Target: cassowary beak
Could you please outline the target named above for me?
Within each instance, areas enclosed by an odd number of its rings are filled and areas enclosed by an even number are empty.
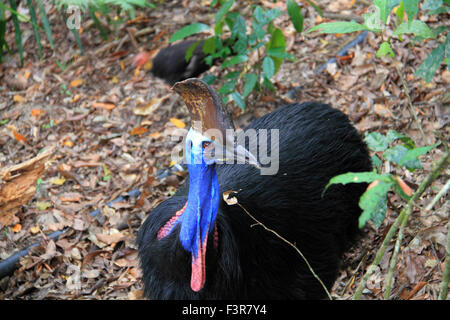
[[[222,159],[223,163],[232,164],[248,164],[260,169],[260,166],[255,155],[254,156],[251,152],[241,145],[236,143],[231,142],[226,144],[225,149],[225,157]],[[227,141],[232,138],[227,137]]]

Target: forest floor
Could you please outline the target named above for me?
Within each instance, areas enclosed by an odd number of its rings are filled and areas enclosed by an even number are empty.
[[[73,37],[56,12],[49,14],[56,47],[54,51],[43,38],[45,57],[40,60],[30,24],[24,31],[25,66],[20,68],[18,54],[6,56],[0,66],[0,169],[32,159],[45,148],[56,148],[35,193],[19,212],[0,221],[0,259],[5,259],[19,250],[38,242],[20,262],[14,273],[0,279],[0,299],[143,299],[135,240],[138,228],[152,208],[172,195],[184,180],[185,172],[169,171],[171,151],[181,142],[176,130],[189,122],[188,112],[181,100],[177,100],[170,113],[169,106],[176,96],[167,85],[144,68],[137,71],[132,62],[138,50],[128,38],[127,26],[131,33],[148,28],[144,35],[135,37],[138,47],[149,51],[166,45],[171,34],[183,26],[193,22],[214,23],[214,13],[204,1],[164,1],[131,23],[119,26],[115,38],[105,42],[95,28],[86,26],[81,35],[86,58],[81,58]],[[238,127],[293,100],[300,102],[314,100],[329,103],[347,114],[362,135],[375,131],[385,133],[391,128],[408,135],[420,146],[439,142],[439,135],[448,139],[449,107],[442,104],[442,95],[449,90],[450,72],[442,66],[429,84],[412,74],[435,45],[434,39],[411,46],[411,39],[395,43],[396,58],[376,58],[376,51],[380,43],[379,37],[369,33],[366,41],[349,50],[348,55],[318,74],[315,69],[332,57],[358,34],[324,35],[313,33],[297,35],[286,13],[275,20],[275,24],[285,32],[288,50],[298,61],[285,61],[274,78],[277,91],[250,95],[246,113],[229,103]],[[437,300],[445,252],[449,208],[444,196],[430,211],[424,209],[448,180],[448,169],[421,197],[407,225],[394,276],[392,299]],[[390,192],[387,217],[378,230],[369,224],[364,230],[365,236],[345,257],[341,272],[331,292],[334,299],[350,299],[365,270],[372,261],[386,233],[405,203]],[[412,172],[384,165],[383,172],[396,172],[414,191],[443,152],[442,144],[420,158],[425,169]],[[363,299],[382,299],[393,246],[392,242],[376,272],[370,277],[363,295]],[[349,15],[361,15],[367,6],[364,1],[319,1],[326,11]],[[413,106],[417,112],[427,141],[422,136],[408,106],[408,100],[396,70],[398,65],[407,83]],[[320,22],[320,16],[307,5],[303,10],[306,30]],[[274,2],[261,0],[260,5],[279,7],[286,12],[283,1]],[[7,42],[14,48],[13,23],[8,23]],[[49,238],[53,231],[68,230],[56,240]],[[214,66],[209,72],[219,77],[225,71]],[[441,23],[431,15],[426,22],[435,27]],[[142,192],[140,197],[126,196],[132,189]],[[109,207],[105,205],[120,196],[124,198]],[[241,14],[248,14],[249,6],[242,5]],[[101,212],[94,217],[89,214],[97,209]],[[81,26],[89,20],[85,15]]]

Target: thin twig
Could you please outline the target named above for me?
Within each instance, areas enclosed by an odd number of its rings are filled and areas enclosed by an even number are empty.
[[[447,239],[446,256],[444,266],[444,270],[440,287],[440,293],[438,299],[441,300],[445,300],[447,296],[449,277],[450,279],[450,222],[448,222],[448,230]]]
[[[446,183],[445,185],[439,192],[435,197],[429,204],[426,208],[427,211],[432,210],[432,209],[436,203],[448,190],[450,186],[450,178]]]
[[[293,244],[284,238],[275,231],[267,227],[262,223],[259,221],[252,215],[238,202],[237,203],[244,211],[248,215],[257,223],[255,224],[262,226],[265,230],[270,232],[274,234],[280,239],[282,240],[295,249],[305,262],[313,275],[319,282],[322,286],[328,296],[329,299],[332,300],[332,296],[331,295],[324,284],[318,276],[314,271],[306,258],[298,248]]]
[[[401,223],[398,235],[394,249],[394,251],[392,255],[388,274],[386,280],[384,298],[387,301],[390,297],[391,288],[392,280],[397,260],[397,258],[401,243],[403,238],[404,230],[408,220],[406,214],[401,222]]]
[[[373,274],[376,269],[377,265],[380,263],[383,256],[391,239],[392,239],[401,223],[402,223],[403,219],[408,219],[414,208],[414,204],[419,198],[422,194],[440,174],[444,170],[448,167],[449,161],[449,151],[447,150],[441,158],[433,168],[432,170],[422,182],[419,187],[408,202],[407,206],[403,209],[389,230],[380,248],[377,253],[375,258],[371,265],[369,266],[360,283],[353,297],[353,300],[358,300],[361,296],[366,283],[368,278]]]
[[[408,105],[412,114],[421,133],[424,143],[427,144],[429,140],[427,140],[420,122],[419,121],[417,117],[417,115],[412,104],[412,102],[407,85],[402,73],[401,72],[397,65],[394,62],[394,65],[400,78],[401,79],[405,94],[406,94],[408,102]]]

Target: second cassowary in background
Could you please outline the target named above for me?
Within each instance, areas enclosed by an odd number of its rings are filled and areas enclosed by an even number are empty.
[[[324,188],[332,177],[347,172],[371,171],[371,163],[366,146],[357,132],[343,113],[325,104],[313,102],[287,105],[252,122],[243,132],[248,133],[254,128],[259,146],[251,153],[251,142],[246,145],[230,144],[234,159],[246,159],[249,164],[219,164],[219,155],[211,153],[211,147],[220,148],[232,139],[225,129],[233,129],[233,124],[215,91],[200,79],[188,79],[175,85],[173,89],[182,96],[190,112],[192,125],[186,138],[185,155],[190,176],[174,196],[158,205],[148,216],[139,231],[137,240],[146,296],[152,299],[320,299],[326,297],[325,291],[295,250],[272,233],[259,226],[237,205],[229,205],[221,197],[225,191],[234,190],[239,203],[259,221],[276,232],[299,248],[329,290],[337,277],[341,255],[358,233],[359,199],[366,186],[362,184],[332,185],[322,197]],[[268,157],[278,150],[278,171],[271,175],[261,175],[263,164],[260,151],[266,139],[269,148]],[[220,140],[204,132],[211,127],[224,134]]]
[[[211,67],[203,59],[207,56],[203,51],[203,41],[199,41],[199,44],[196,46],[190,59],[187,62],[185,58],[187,50],[198,40],[186,40],[168,46],[158,51],[155,57],[153,57],[152,62],[151,73],[157,77],[165,80],[171,86],[180,81],[190,78],[196,77],[206,71]]]

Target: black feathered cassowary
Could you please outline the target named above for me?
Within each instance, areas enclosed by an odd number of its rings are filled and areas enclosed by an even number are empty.
[[[187,51],[191,45],[195,43],[198,40],[186,40],[166,47],[160,50],[157,55],[153,59],[151,73],[155,76],[165,80],[171,86],[180,81],[198,76],[209,69],[211,67],[203,60],[206,56],[202,49],[204,41],[200,41],[196,47],[190,60],[186,62],[185,56]]]
[[[297,246],[306,257],[313,269],[329,289],[337,277],[341,255],[358,233],[358,218],[361,212],[357,202],[367,186],[363,184],[332,185],[321,198],[324,188],[332,177],[347,172],[371,171],[371,163],[366,146],[346,115],[326,104],[314,102],[287,105],[254,121],[245,129],[279,129],[279,169],[276,175],[260,175],[258,169],[253,166],[238,164],[210,164],[217,174],[221,194],[228,190],[239,191],[236,197],[241,205],[257,219]],[[153,299],[321,299],[327,297],[323,289],[307,267],[304,261],[293,248],[255,223],[238,205],[228,205],[220,197],[214,229],[209,228],[207,242],[201,249],[206,250],[204,266],[200,273],[203,280],[199,286],[197,280],[198,266],[194,266],[195,251],[190,252],[181,242],[182,236],[181,231],[188,217],[182,217],[187,211],[185,204],[191,202],[192,185],[198,183],[189,171],[190,177],[174,196],[158,205],[148,216],[139,231],[137,241],[146,297]],[[198,111],[203,108],[203,118],[211,111],[211,100],[215,105],[217,114],[223,111],[213,90],[199,79],[189,79],[175,85],[174,90],[180,93],[181,89],[193,90],[192,96],[181,93],[191,113],[191,120],[198,116]],[[160,233],[170,220],[176,220],[176,212],[181,213],[182,222],[174,225],[169,233],[161,237]],[[199,101],[198,87],[208,91],[213,98]],[[188,100],[196,96],[195,104]],[[193,219],[203,219],[198,215]]]

